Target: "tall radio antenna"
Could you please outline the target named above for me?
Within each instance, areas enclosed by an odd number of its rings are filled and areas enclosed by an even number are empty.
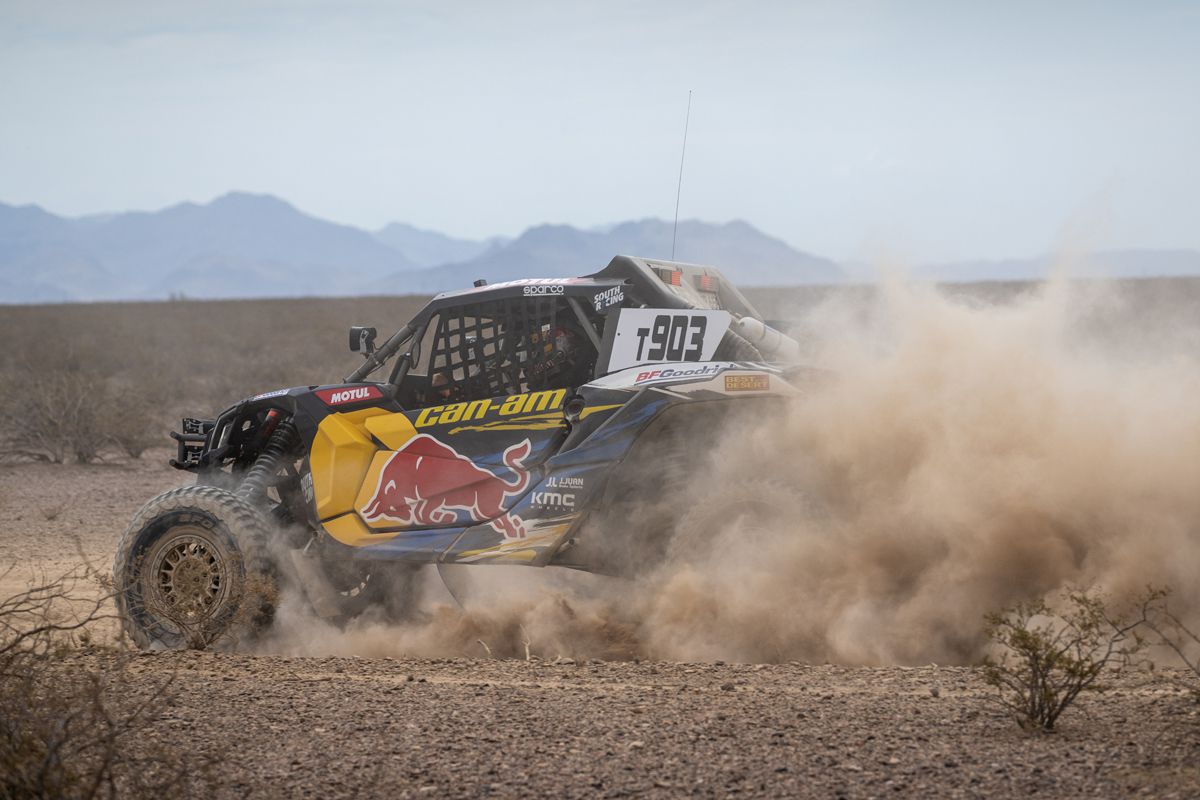
[[[683,170],[686,153],[686,144],[688,128],[690,121],[690,110],[692,95],[692,90],[689,90],[688,98],[687,113],[685,119],[685,127],[678,183],[672,239],[671,261],[675,259],[676,240]]]

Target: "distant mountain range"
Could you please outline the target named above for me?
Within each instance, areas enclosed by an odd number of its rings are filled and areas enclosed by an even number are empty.
[[[200,297],[255,297],[301,295],[342,295],[360,292],[371,281],[400,270],[415,268],[415,263],[368,232],[311,217],[275,197],[231,193],[202,206],[187,202],[156,212],[133,212],[75,219],[60,218],[34,206],[15,207],[0,205],[0,299],[10,302],[163,298],[173,295]]]
[[[374,234],[380,242],[404,254],[408,260],[418,267],[433,267],[443,264],[467,261],[506,244],[509,240],[503,237],[494,237],[481,241],[454,238],[437,232],[425,230],[404,223],[392,222]]]
[[[566,277],[600,270],[617,253],[668,259],[672,249],[672,223],[651,219],[585,229],[562,225],[538,225],[511,239],[466,240],[396,222],[372,232],[315,218],[274,197],[234,192],[205,204],[183,203],[155,212],[131,212],[73,218],[58,217],[36,206],[0,205],[0,303],[18,303],[190,297],[194,298],[427,293],[468,286],[477,278],[493,282],[523,277]],[[681,220],[675,245],[676,260],[715,265],[739,285],[829,284],[864,278],[862,269],[803,252],[740,221],[719,224]],[[1095,254],[1075,273],[1121,276],[1200,274],[1200,252],[1185,250],[1128,250]],[[921,267],[912,272],[918,277],[945,281],[1020,280],[1046,276],[1049,258],[969,262]]]
[[[417,292],[424,293],[471,285],[476,278],[493,282],[528,277],[570,277],[599,270],[617,253],[660,258],[670,258],[672,247],[672,223],[651,219],[622,223],[602,229],[584,230],[564,225],[543,225],[530,228],[513,241],[489,248],[472,259],[418,270],[394,273],[371,287],[375,293]],[[741,221],[717,225],[696,221],[680,221],[674,259],[717,266],[738,285],[781,285],[837,283],[844,279],[841,269],[832,261],[798,251]]]

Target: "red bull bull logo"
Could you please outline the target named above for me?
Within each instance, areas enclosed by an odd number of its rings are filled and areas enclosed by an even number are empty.
[[[459,514],[465,512],[472,522],[490,521],[491,527],[509,539],[525,538],[523,520],[506,512],[506,500],[525,493],[531,477],[522,467],[532,448],[529,438],[504,450],[502,461],[514,476],[508,480],[480,467],[451,447],[426,434],[418,434],[390,457],[380,472],[379,482],[373,498],[361,512],[366,521],[384,519],[411,526],[434,527],[452,525],[459,521]]]

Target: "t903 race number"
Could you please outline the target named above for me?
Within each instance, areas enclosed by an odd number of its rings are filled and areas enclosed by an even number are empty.
[[[710,361],[731,321],[729,312],[721,310],[665,309],[641,309],[621,308],[616,322],[611,351],[606,371],[613,372],[633,366],[655,363]]]
[[[664,361],[701,361],[707,319],[703,316],[692,317],[686,314],[661,314],[656,316],[651,326],[637,329],[638,345],[637,360]],[[645,347],[649,338],[650,346]]]

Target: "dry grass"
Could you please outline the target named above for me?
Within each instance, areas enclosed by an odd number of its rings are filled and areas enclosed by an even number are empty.
[[[56,462],[89,462],[116,457],[137,457],[152,443],[168,443],[167,433],[183,415],[210,416],[239,399],[263,391],[290,386],[338,382],[359,363],[346,347],[346,332],[352,323],[375,324],[382,332],[397,329],[425,304],[425,298],[324,299],[93,304],[0,307],[0,382],[11,389],[0,400],[0,457]]]
[[[178,796],[203,791],[210,781],[211,757],[162,747],[146,735],[171,699],[173,676],[145,681],[130,667],[137,655],[121,647],[95,648],[90,630],[108,615],[109,597],[95,592],[95,575],[86,569],[36,582],[16,594],[0,600],[0,796],[16,798],[90,798]],[[93,658],[82,667],[75,656],[85,652]]]

